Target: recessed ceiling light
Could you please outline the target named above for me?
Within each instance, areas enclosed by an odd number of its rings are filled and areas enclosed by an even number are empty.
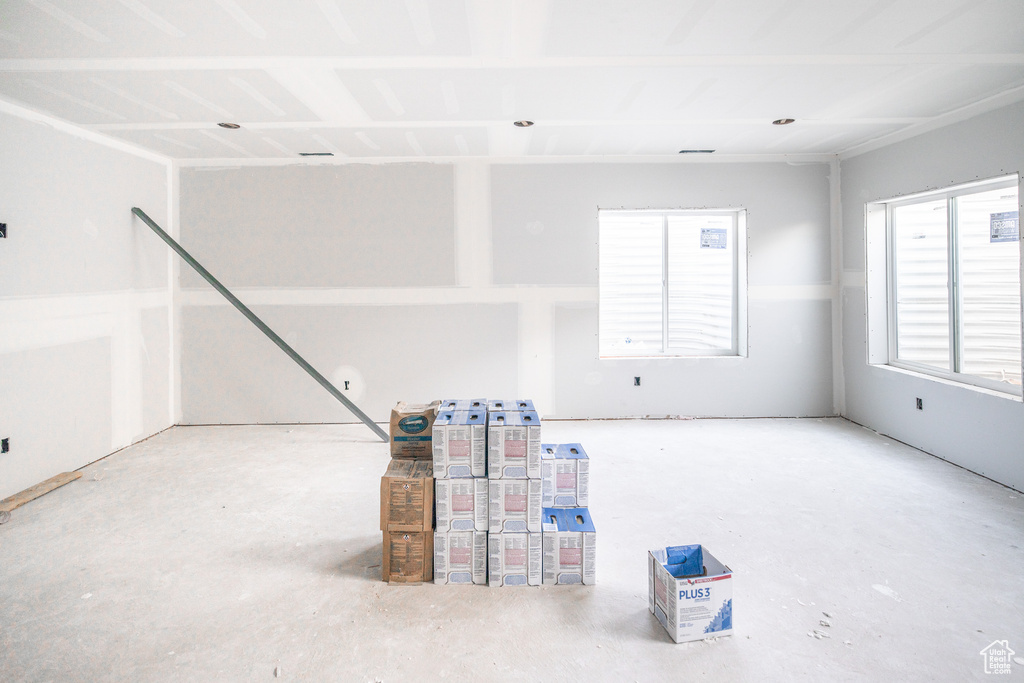
[[[678,154],[711,154],[716,150],[708,149],[682,149],[684,150],[679,150]]]
[[[238,123],[222,122],[217,124],[219,126],[223,128],[230,129],[238,129],[241,127]]]
[[[333,156],[335,155],[331,152],[299,152],[300,156],[308,157],[315,156],[322,156],[326,157]]]
[[[788,118],[783,118],[772,121],[773,125],[788,125],[794,123],[796,119]]]
[[[514,122],[514,125],[518,127],[525,128],[530,127],[534,125],[534,121],[524,120],[519,120]]]

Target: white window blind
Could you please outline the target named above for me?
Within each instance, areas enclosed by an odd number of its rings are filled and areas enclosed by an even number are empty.
[[[890,258],[890,362],[896,365],[1020,394],[1021,380],[1021,282],[1017,178],[1011,178],[943,191],[888,203]]]
[[[656,356],[735,355],[737,351],[737,259],[736,237],[738,224],[737,211],[625,211],[603,210],[599,214],[599,244],[600,302],[599,347],[601,357]]]

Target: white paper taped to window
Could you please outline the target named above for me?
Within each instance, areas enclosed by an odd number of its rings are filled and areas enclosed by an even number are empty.
[[[709,248],[716,249],[727,249],[728,230],[725,228],[701,228],[700,239],[700,247],[703,249]]]

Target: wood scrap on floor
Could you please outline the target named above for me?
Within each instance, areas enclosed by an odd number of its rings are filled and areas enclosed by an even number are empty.
[[[47,493],[78,479],[82,476],[80,472],[63,472],[38,484],[0,501],[0,512],[9,512]]]

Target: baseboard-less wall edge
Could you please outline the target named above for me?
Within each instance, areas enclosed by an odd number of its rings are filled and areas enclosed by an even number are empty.
[[[195,422],[181,423],[174,426],[181,427],[240,427],[263,426],[340,426],[365,424],[357,421],[347,422],[327,422],[317,421],[315,422],[213,422],[209,423],[203,422]],[[379,425],[387,424],[386,421],[375,422]]]
[[[840,416],[844,420],[891,440],[919,451],[924,454],[942,461],[943,462],[963,470],[997,484],[1005,488],[1018,493],[1024,493],[1024,491],[1018,489],[1010,485],[1006,484],[984,474],[977,472],[946,458],[927,451],[913,444],[908,443],[888,434],[879,431],[845,416]]]
[[[734,416],[726,415],[653,415],[622,416],[606,417],[542,417],[543,421],[657,421],[676,420],[680,421],[703,420],[753,420],[776,419],[798,419],[802,420],[817,419],[830,419],[835,418],[848,419],[840,415],[834,414],[810,415],[738,415]]]
[[[0,513],[9,513],[15,509],[73,481],[79,479],[82,475],[81,470],[121,451],[148,440],[173,427],[173,425],[162,430],[116,450],[91,462],[72,472],[63,472],[48,479],[0,501]]]
[[[0,502],[0,512],[9,513],[15,509],[75,480],[79,479],[83,475],[78,471],[61,473],[5,499]]]

